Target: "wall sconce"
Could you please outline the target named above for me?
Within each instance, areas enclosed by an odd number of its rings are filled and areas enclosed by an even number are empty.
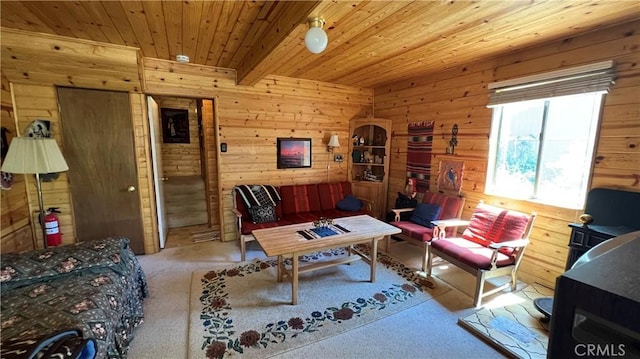
[[[334,135],[336,134],[332,135],[331,136],[328,145],[328,150],[329,152],[333,152],[333,148],[337,147],[341,147],[340,146],[338,138],[338,135]]]
[[[312,53],[317,54],[322,52],[325,50],[328,43],[328,37],[326,33],[323,28],[325,24],[325,20],[321,18],[313,18],[308,20],[309,28],[306,33],[305,38],[305,45],[308,50]]]

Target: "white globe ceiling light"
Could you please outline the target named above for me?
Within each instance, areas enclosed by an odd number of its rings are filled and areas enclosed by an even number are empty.
[[[308,19],[309,28],[305,36],[305,45],[308,50],[312,53],[317,54],[322,52],[326,49],[328,42],[328,37],[326,33],[323,29],[325,23],[324,19],[318,18]]]

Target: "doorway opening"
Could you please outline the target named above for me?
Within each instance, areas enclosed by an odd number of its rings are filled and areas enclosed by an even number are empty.
[[[152,148],[154,173],[156,188],[156,201],[158,209],[158,225],[161,248],[166,248],[168,231],[179,231],[183,236],[169,238],[180,238],[178,242],[169,244],[170,247],[202,241],[218,239],[220,231],[217,199],[217,157],[207,158],[208,148],[218,148],[209,144],[213,139],[206,138],[207,128],[215,129],[215,122],[212,99],[204,99],[186,98],[174,96],[149,96],[149,105],[150,127],[154,135]]]

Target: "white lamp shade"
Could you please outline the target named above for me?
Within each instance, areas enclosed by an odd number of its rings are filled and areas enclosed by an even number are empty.
[[[16,137],[11,140],[8,152],[2,164],[1,170],[4,172],[18,174],[36,174],[61,172],[69,169],[67,164],[54,138]]]
[[[340,147],[339,141],[338,139],[338,135],[332,135],[328,144],[328,147]]]
[[[328,37],[325,31],[320,27],[310,27],[306,33],[305,38],[305,45],[308,50],[313,53],[316,54],[320,53],[326,49],[328,42]]]

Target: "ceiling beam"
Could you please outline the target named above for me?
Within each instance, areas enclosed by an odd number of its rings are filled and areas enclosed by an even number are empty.
[[[306,20],[312,12],[322,1],[302,1],[290,2],[284,1],[277,4],[282,7],[281,16],[278,16],[260,38],[255,40],[251,48],[241,63],[237,66],[237,83],[241,85],[254,85],[264,77],[269,74],[269,70],[277,63],[279,59],[278,52],[282,52],[286,50],[279,46],[291,35],[297,33],[296,29],[300,26],[306,24]],[[245,41],[251,41],[251,39],[245,39]]]

